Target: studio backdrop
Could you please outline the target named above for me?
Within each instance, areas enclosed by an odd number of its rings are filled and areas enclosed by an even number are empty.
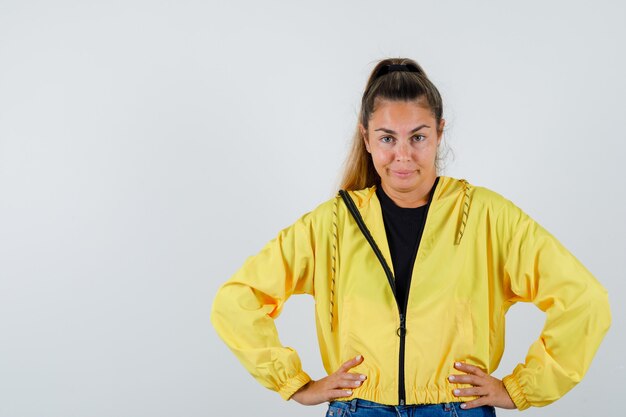
[[[515,2],[475,1],[229,1],[0,1],[0,417],[324,416],[326,406],[304,407],[262,387],[247,373],[216,334],[208,319],[217,288],[279,231],[335,194],[368,74],[380,58],[406,56],[420,63],[443,96],[448,153],[442,173],[490,188],[514,202],[559,239],[608,289],[614,322],[583,381],[556,404],[524,411],[526,416],[623,416],[621,387],[624,372],[626,191],[626,134],[622,126],[626,112],[625,6],[621,1],[537,1]],[[282,343],[298,350],[305,370],[314,378],[324,377],[315,331],[314,304],[310,296],[291,297],[277,323]],[[517,305],[508,313],[505,354],[495,375],[501,379],[524,359],[528,348],[541,332],[545,316],[532,305]],[[498,416],[514,416],[518,411],[498,410]]]

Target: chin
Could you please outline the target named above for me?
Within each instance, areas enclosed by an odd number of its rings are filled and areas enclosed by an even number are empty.
[[[422,181],[399,181],[395,180],[397,181],[390,181],[388,184],[390,187],[400,192],[409,192],[414,190],[420,186],[421,182]]]

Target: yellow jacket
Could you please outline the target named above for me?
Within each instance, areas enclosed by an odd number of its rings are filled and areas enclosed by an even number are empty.
[[[546,313],[546,323],[540,336],[530,347],[524,364],[519,364],[503,381],[518,409],[546,405],[558,399],[582,379],[610,323],[610,313],[606,291],[585,267],[549,233],[508,200],[482,187],[472,187],[464,180],[440,177],[432,198],[414,267],[405,322],[404,383],[407,404],[452,402],[471,399],[455,397],[451,391],[459,385],[448,382],[447,375],[458,373],[453,366],[454,361],[463,361],[480,367],[491,373],[498,367],[504,348],[505,312],[517,301],[531,302]],[[213,304],[211,319],[216,331],[247,369],[258,381],[287,399],[311,378],[302,370],[298,355],[292,348],[281,346],[273,320],[279,315],[285,302],[292,294],[306,293],[314,296],[318,339],[324,367],[330,375],[343,363],[360,353],[366,360],[352,371],[368,375],[362,386],[353,390],[353,397],[387,404],[399,404],[400,317],[390,284],[381,264],[341,198],[335,196],[282,231],[255,256],[251,257],[218,291]],[[373,187],[349,193],[388,265],[392,267],[380,205]]]

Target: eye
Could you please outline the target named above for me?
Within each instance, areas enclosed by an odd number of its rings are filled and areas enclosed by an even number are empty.
[[[394,137],[387,136],[380,138],[380,140],[383,143],[392,143],[394,139],[392,138]]]
[[[427,138],[423,135],[415,135],[414,137],[413,135],[413,140],[417,142],[420,142],[425,140]]]

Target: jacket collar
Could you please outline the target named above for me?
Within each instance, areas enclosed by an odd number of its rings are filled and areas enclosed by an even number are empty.
[[[444,176],[440,176],[432,197],[425,227],[425,233],[428,229],[428,218],[441,207],[450,199],[457,199],[461,196],[461,204],[462,212],[457,221],[457,235],[455,239],[455,245],[460,244],[465,228],[471,204],[471,196],[472,186],[464,179],[460,179]],[[353,191],[351,193],[356,204],[374,239],[379,242],[381,251],[390,265],[392,264],[388,244],[382,244],[383,242],[387,243],[386,234],[382,220],[382,211],[380,203],[376,194],[376,185],[364,189]]]

